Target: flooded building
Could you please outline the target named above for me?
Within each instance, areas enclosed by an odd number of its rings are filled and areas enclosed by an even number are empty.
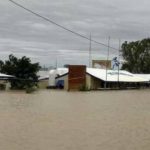
[[[44,88],[48,87],[49,83],[48,85],[49,79],[49,71],[45,70],[44,71],[40,71],[37,73],[38,79],[38,87],[41,89],[46,89]]]
[[[78,90],[83,87],[84,87],[87,89],[95,90],[105,88],[116,88],[120,87],[121,88],[136,87],[145,86],[149,81],[149,80],[138,76],[123,70],[110,70],[94,68],[86,68],[86,66],[78,65],[71,65],[67,68],[61,68],[54,70],[50,72],[49,85],[50,86],[55,86],[59,88],[63,88],[67,90]]]
[[[10,85],[9,80],[15,77],[13,76],[0,73],[0,90],[6,90],[10,88]]]

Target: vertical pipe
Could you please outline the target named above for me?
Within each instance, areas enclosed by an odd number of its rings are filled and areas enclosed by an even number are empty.
[[[108,65],[109,56],[110,46],[110,37],[109,35],[108,42],[108,49],[107,54],[106,67],[106,75],[105,88],[107,88],[107,77]]]
[[[58,66],[58,59],[56,55],[56,70]]]
[[[121,40],[119,38],[119,44],[118,57],[118,89],[120,87],[119,82],[120,78],[119,74],[120,76],[120,45],[121,47],[120,43],[121,45]]]

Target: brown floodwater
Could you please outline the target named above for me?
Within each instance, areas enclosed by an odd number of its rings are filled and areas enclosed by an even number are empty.
[[[43,90],[32,94],[26,94],[22,92],[0,92],[0,150],[150,150],[150,90],[138,90],[116,91],[107,91],[85,92],[71,92],[59,91]]]

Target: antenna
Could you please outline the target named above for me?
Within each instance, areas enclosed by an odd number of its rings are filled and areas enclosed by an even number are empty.
[[[90,32],[90,36],[89,40],[90,38],[89,49],[89,69],[91,67],[92,55],[91,51],[92,45],[91,37],[91,33]]]

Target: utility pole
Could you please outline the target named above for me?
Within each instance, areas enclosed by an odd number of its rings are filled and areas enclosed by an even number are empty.
[[[58,60],[56,55],[56,62],[55,66],[56,64],[56,70],[58,66]]]
[[[119,44],[118,57],[118,89],[120,87],[119,83],[120,77],[119,79],[120,75],[119,77],[120,73],[120,54],[121,44],[121,40],[119,38]]]
[[[92,55],[91,51],[92,49],[92,43],[91,38],[91,34],[90,32],[90,37],[89,50],[89,69],[91,67]]]
[[[109,35],[108,42],[108,49],[107,54],[106,67],[106,75],[105,88],[107,88],[107,77],[108,65],[109,56],[110,46],[110,37]]]

